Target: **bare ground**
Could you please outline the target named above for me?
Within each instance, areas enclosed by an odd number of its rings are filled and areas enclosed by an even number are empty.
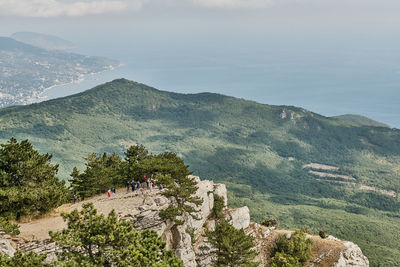
[[[119,189],[116,194],[109,198],[106,194],[98,196],[73,204],[65,204],[56,209],[52,214],[48,214],[41,218],[28,221],[19,224],[20,228],[20,237],[30,240],[44,240],[49,238],[48,232],[61,230],[67,226],[60,214],[66,212],[70,212],[76,209],[80,210],[82,208],[82,204],[92,202],[99,213],[105,214],[106,215],[114,209],[119,214],[124,215],[128,214],[136,207],[142,204],[146,198],[153,196],[160,191],[156,189],[148,190],[144,190],[143,193],[134,192],[127,192],[126,189]]]

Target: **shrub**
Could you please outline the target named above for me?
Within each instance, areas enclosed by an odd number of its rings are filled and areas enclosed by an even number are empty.
[[[328,235],[325,230],[320,230],[319,232],[319,236],[324,239],[328,237]]]
[[[277,252],[273,258],[271,260],[270,266],[273,267],[301,267],[302,265],[298,260],[298,259],[284,252]]]
[[[272,218],[266,218],[260,223],[263,225],[267,227],[273,227],[277,228],[278,226],[278,221],[276,219]]]
[[[271,262],[281,262],[280,258],[287,260],[288,262],[292,262],[291,258],[287,257],[287,255],[294,258],[295,262],[304,263],[312,258],[312,240],[306,237],[306,233],[301,230],[297,230],[291,234],[290,238],[288,238],[284,235],[279,236],[277,243],[276,243]],[[296,265],[275,265],[278,266],[298,266]]]
[[[223,218],[223,214],[222,211],[224,207],[224,198],[216,194],[214,194],[214,205],[211,214],[211,218],[216,219],[221,219]]]

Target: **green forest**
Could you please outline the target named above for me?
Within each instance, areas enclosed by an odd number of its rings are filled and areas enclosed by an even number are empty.
[[[74,168],[82,174],[85,169],[85,159],[91,153],[106,153],[109,158],[114,154],[122,158],[129,147],[136,144],[143,144],[153,155],[169,151],[175,153],[190,166],[190,171],[204,179],[209,179],[227,184],[229,192],[229,203],[233,206],[249,205],[253,220],[260,221],[266,217],[275,217],[283,228],[306,228],[317,233],[321,228],[339,238],[353,241],[361,247],[373,266],[400,266],[400,200],[397,194],[400,190],[400,130],[383,127],[364,126],[359,123],[326,117],[293,106],[272,106],[212,93],[192,94],[180,94],[161,91],[136,82],[121,79],[113,81],[76,95],[31,105],[0,109],[0,140],[2,144],[14,137],[19,140],[29,139],[41,153],[52,153],[52,162],[58,164],[58,177],[68,183]],[[332,169],[312,169],[304,166],[313,163],[329,165]]]

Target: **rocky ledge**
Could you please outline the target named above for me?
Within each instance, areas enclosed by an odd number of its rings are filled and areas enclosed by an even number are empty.
[[[290,234],[290,231],[278,230],[273,227],[266,227],[250,221],[250,213],[247,207],[232,209],[227,207],[227,191],[224,184],[216,184],[212,181],[202,180],[195,176],[191,176],[198,184],[197,196],[204,200],[196,215],[197,220],[187,215],[183,216],[184,225],[177,225],[171,222],[166,222],[159,217],[159,211],[167,207],[171,201],[160,194],[159,190],[146,191],[142,194],[127,192],[119,192],[114,196],[110,198],[102,196],[90,200],[101,213],[107,213],[113,208],[121,218],[131,220],[136,228],[140,230],[147,229],[153,229],[160,235],[167,244],[168,248],[174,250],[176,255],[181,258],[187,267],[202,266],[210,266],[212,261],[211,253],[213,249],[204,235],[206,229],[214,230],[216,222],[211,216],[214,205],[214,196],[218,195],[224,199],[224,206],[223,213],[226,219],[237,229],[243,229],[248,234],[254,236],[256,245],[255,249],[259,251],[256,261],[260,262],[260,266],[269,266],[268,262],[275,243],[280,234]],[[17,248],[23,252],[33,251],[37,253],[48,253],[48,260],[54,259],[54,253],[57,249],[46,233],[50,230],[58,230],[66,225],[61,223],[59,214],[52,217],[41,219],[40,221],[21,224],[21,235],[13,238],[0,233],[0,253],[12,256]],[[340,267],[344,266],[363,267],[369,267],[369,261],[362,253],[358,246],[350,242],[344,242],[332,237],[324,239],[314,236],[310,236],[313,240],[313,249],[314,257],[306,266],[331,266]],[[80,207],[82,203],[60,207],[59,211],[69,211]],[[35,226],[42,232],[39,235],[39,230],[35,231]],[[46,229],[42,228],[47,225]]]

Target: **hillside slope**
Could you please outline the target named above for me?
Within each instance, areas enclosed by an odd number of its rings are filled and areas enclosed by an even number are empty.
[[[54,154],[54,160],[60,164],[60,176],[67,180],[73,166],[83,167],[83,158],[90,152],[113,152],[122,153],[130,144],[141,143],[155,153],[167,150],[177,152],[190,165],[195,174],[228,184],[231,202],[235,206],[249,205],[254,220],[258,221],[267,216],[277,217],[283,227],[309,227],[313,232],[323,228],[342,239],[350,240],[359,244],[371,262],[371,266],[400,266],[400,203],[398,195],[400,191],[400,131],[395,129],[357,126],[335,119],[327,118],[300,108],[284,106],[271,106],[226,96],[208,93],[186,95],[160,91],[142,84],[120,79],[72,96],[22,107],[11,107],[0,110],[0,137],[3,142],[13,136],[19,139],[29,138],[40,151]]]
[[[386,127],[390,128],[390,126],[384,123],[383,123],[376,121],[364,116],[352,114],[344,114],[346,115],[342,115],[331,117],[337,119],[361,126],[367,126],[382,127]]]
[[[17,32],[9,36],[14,40],[38,47],[48,50],[65,50],[69,49],[76,48],[76,45],[75,45],[71,42],[55,36],[44,34],[32,32]]]

